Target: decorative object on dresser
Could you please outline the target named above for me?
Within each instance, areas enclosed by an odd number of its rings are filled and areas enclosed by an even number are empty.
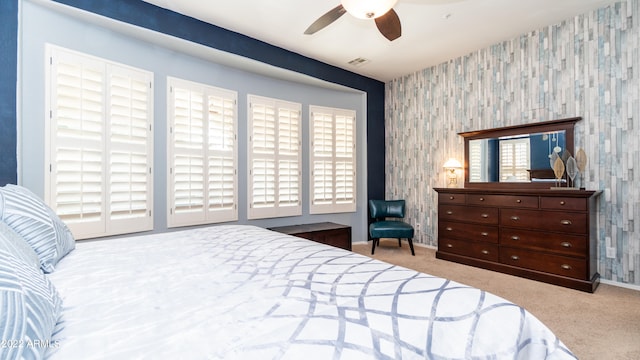
[[[295,225],[276,227],[270,228],[270,230],[303,238],[325,244],[330,245],[351,251],[351,227],[347,225],[338,224],[330,222],[321,222],[323,223],[318,223]]]
[[[574,148],[574,124],[582,118],[576,117],[530,124],[460,133],[465,143],[465,188],[437,188],[438,196],[438,249],[436,257],[589,292],[594,292],[599,283],[596,258],[597,240],[597,202],[600,192],[568,187],[578,171],[584,171],[583,150],[577,160],[571,161]],[[568,179],[562,178],[568,162],[570,167]]]
[[[412,255],[415,256],[412,239],[414,235],[414,228],[409,224],[401,220],[405,215],[405,200],[369,200],[369,213],[371,217],[369,227],[369,238],[373,241],[371,254],[373,255],[375,250],[375,246],[379,244],[380,238],[397,238],[400,247],[401,245],[401,239],[406,238],[408,241]],[[387,220],[391,218],[395,220]]]

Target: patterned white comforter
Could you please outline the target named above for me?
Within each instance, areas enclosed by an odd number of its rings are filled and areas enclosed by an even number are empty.
[[[251,226],[225,225],[190,230],[101,241],[79,242],[76,249],[59,263],[51,278],[63,297],[65,313],[54,337],[55,346],[47,355],[53,359],[401,359],[574,359],[573,355],[550,330],[523,308],[486,292],[450,281],[371,259],[351,252]]]

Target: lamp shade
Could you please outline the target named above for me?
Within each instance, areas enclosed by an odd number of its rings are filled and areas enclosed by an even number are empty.
[[[454,158],[450,158],[444,163],[443,167],[447,169],[457,169],[462,168],[462,166],[460,162],[456,159]]]
[[[373,19],[381,16],[385,14],[396,4],[398,0],[341,0],[342,6],[352,15],[358,18],[365,19]]]

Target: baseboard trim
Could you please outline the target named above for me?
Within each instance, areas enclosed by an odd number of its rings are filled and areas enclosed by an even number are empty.
[[[637,291],[640,291],[640,286],[638,285],[628,284],[604,279],[600,279],[601,284],[605,284],[620,287],[629,289]]]

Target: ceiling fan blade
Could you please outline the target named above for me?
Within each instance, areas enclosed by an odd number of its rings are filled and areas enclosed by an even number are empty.
[[[342,5],[338,5],[338,6],[329,11],[320,17],[305,30],[304,34],[309,35],[313,34],[318,31],[322,29],[335,21],[347,12]]]
[[[393,41],[401,36],[401,25],[400,20],[396,12],[392,9],[385,14],[375,19],[376,26],[382,34],[384,36],[390,41]]]

